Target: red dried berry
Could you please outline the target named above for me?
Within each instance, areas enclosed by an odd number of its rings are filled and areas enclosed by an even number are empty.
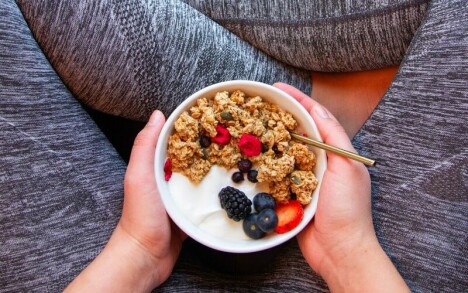
[[[221,145],[226,145],[230,142],[231,136],[228,129],[219,124],[216,127],[217,134],[216,136],[211,138],[211,142],[220,144]]]
[[[239,140],[238,145],[242,153],[248,157],[256,156],[260,154],[262,150],[262,144],[260,140],[255,136],[251,134],[243,134]]]
[[[171,179],[172,171],[172,167],[171,160],[169,159],[167,159],[164,165],[164,168],[163,168],[165,176],[164,177],[166,181],[169,181],[170,177]]]

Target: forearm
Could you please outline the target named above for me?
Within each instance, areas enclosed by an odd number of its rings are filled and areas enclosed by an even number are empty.
[[[324,272],[323,276],[332,292],[410,292],[410,291],[403,279],[394,266],[377,241],[373,241],[364,245],[340,261],[339,265],[330,265],[328,270]]]
[[[140,250],[143,249],[129,236],[119,231],[119,227],[117,227],[105,248],[87,268],[65,289],[65,292],[148,292],[158,285],[156,282],[157,278],[156,273],[152,265],[152,259]]]

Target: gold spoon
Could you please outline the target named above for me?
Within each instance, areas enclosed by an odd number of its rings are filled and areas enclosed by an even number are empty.
[[[297,140],[314,146],[325,150],[333,152],[339,155],[347,157],[365,164],[365,165],[373,167],[376,165],[376,161],[359,155],[355,153],[351,152],[332,146],[318,141],[313,139],[308,138],[293,132],[290,132],[292,138],[296,139]]]

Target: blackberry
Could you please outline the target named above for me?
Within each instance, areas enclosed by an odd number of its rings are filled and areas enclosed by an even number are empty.
[[[250,160],[246,159],[241,159],[238,163],[238,169],[243,173],[247,173],[252,167],[252,162]]]
[[[221,206],[226,212],[228,217],[233,220],[237,222],[243,219],[248,216],[251,212],[251,207],[252,203],[250,199],[241,191],[237,189],[230,186],[227,186],[220,191],[218,195],[220,200]]]

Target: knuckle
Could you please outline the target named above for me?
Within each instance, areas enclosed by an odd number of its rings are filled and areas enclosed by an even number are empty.
[[[134,146],[143,146],[147,145],[149,140],[150,140],[150,136],[144,128],[143,130],[139,132],[135,138],[134,142]]]
[[[330,140],[333,140],[340,137],[345,137],[349,139],[347,134],[345,130],[340,123],[336,120],[331,120],[333,121],[330,121],[328,126],[324,134],[324,139],[327,144]]]
[[[125,174],[124,181],[124,187],[128,187],[127,188],[135,185],[139,183],[139,179],[137,175],[136,177],[135,175],[128,172]]]
[[[330,123],[330,127],[334,133],[346,133],[343,127],[338,121],[333,119]]]

